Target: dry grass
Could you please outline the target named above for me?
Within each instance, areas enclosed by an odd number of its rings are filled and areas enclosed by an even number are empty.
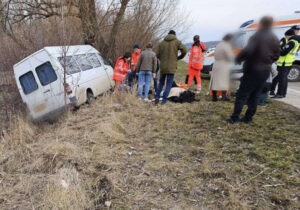
[[[260,108],[253,124],[228,125],[224,122],[232,110],[232,103],[213,103],[203,95],[200,102],[189,104],[169,104],[158,107],[138,101],[134,95],[125,93],[119,97],[107,95],[98,99],[93,105],[83,107],[76,112],[67,114],[54,124],[33,125],[19,117],[9,126],[11,130],[2,137],[0,145],[0,209],[103,209],[109,206],[113,209],[259,209],[299,209],[300,173],[299,131],[300,123],[300,113],[281,103],[272,103],[267,107]],[[183,80],[185,68],[181,63],[177,80]]]

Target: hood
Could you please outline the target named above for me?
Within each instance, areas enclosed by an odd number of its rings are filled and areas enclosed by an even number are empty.
[[[174,40],[177,39],[175,35],[171,34],[170,34],[166,36],[164,40],[169,42]]]
[[[291,40],[295,40],[299,42],[300,44],[300,36],[298,35],[295,35],[289,39]]]

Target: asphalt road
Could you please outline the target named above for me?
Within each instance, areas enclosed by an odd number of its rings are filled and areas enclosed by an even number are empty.
[[[287,97],[283,99],[278,99],[276,100],[281,101],[283,102],[291,105],[300,109],[300,82],[290,82],[288,88]]]

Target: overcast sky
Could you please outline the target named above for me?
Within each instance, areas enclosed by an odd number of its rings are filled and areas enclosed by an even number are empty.
[[[247,20],[256,19],[266,14],[278,16],[293,14],[296,10],[300,11],[300,0],[181,0],[180,4],[180,8],[190,14],[189,21],[192,25],[187,34],[182,37],[186,43],[190,41],[195,34],[200,34],[202,41],[211,41],[220,40],[225,33],[232,32],[238,29],[241,24]]]

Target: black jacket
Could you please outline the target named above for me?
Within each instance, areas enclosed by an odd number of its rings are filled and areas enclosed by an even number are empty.
[[[287,43],[286,38],[284,37],[280,40],[280,45],[282,51]]]
[[[247,45],[236,58],[236,62],[239,64],[244,62],[244,71],[259,70],[271,70],[271,65],[276,61],[277,61],[280,55],[280,43],[276,36],[269,30],[259,30],[250,38]]]
[[[294,40],[300,43],[300,36],[298,35],[294,35],[296,36],[291,37],[288,42],[285,46],[281,51],[280,56],[286,56],[293,48],[294,50],[295,44],[296,43],[290,41],[293,40]]]

